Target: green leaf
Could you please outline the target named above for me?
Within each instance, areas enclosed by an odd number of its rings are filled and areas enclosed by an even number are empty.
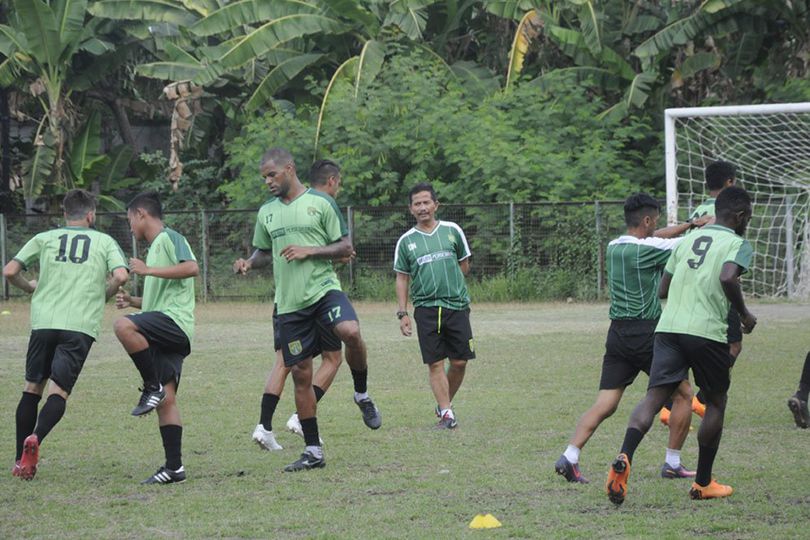
[[[355,0],[323,0],[323,2],[332,12],[336,16],[341,16],[361,24],[367,35],[375,36],[379,33],[380,23],[375,15],[363,7],[360,3]]]
[[[42,138],[41,144],[35,144],[33,153],[30,158],[22,163],[23,189],[23,193],[26,200],[32,200],[41,194],[44,187],[50,178],[56,156],[56,152],[53,143],[53,138],[48,130],[45,128]],[[45,116],[39,125],[38,133],[43,132],[44,125],[47,121],[47,116]]]
[[[709,69],[715,69],[720,66],[722,59],[716,52],[699,52],[685,59],[679,70],[680,78],[683,80],[689,79],[701,71]]]
[[[7,57],[10,57],[15,50],[25,50],[27,47],[24,35],[18,34],[15,29],[5,25],[0,25],[0,52]]]
[[[125,179],[125,175],[127,171],[134,154],[132,147],[128,145],[119,145],[111,150],[106,156],[109,160],[108,164],[98,177],[99,183],[102,190],[108,192],[121,187],[119,184]]]
[[[665,23],[658,17],[647,15],[640,15],[630,19],[623,30],[623,34],[632,35],[645,33],[657,30]]]
[[[584,1],[579,13],[580,26],[588,48],[594,56],[598,56],[602,49],[602,38],[600,30],[599,16],[597,14],[591,1]]]
[[[593,65],[595,60],[588,49],[586,45],[584,37],[581,32],[557,26],[552,26],[547,28],[548,34],[557,44],[563,53],[570,57],[576,65]]]
[[[62,46],[62,50],[60,54],[66,49],[82,35],[87,7],[87,0],[63,0],[57,4],[56,19],[58,35]]]
[[[13,0],[22,32],[25,36],[28,47],[26,52],[30,53],[39,64],[58,68],[58,60],[62,49],[59,38],[54,14],[50,7],[39,0]]]
[[[354,87],[354,97],[357,98],[361,86],[365,86],[371,83],[379,73],[385,59],[385,47],[384,43],[374,40],[370,40],[365,43],[359,56],[356,71]]]
[[[100,0],[90,5],[89,12],[93,15],[112,19],[131,20],[140,20],[172,23],[182,26],[190,26],[195,23],[198,18],[195,14],[177,3],[167,0]]]
[[[535,85],[544,90],[548,90],[554,81],[571,79],[579,83],[590,81],[600,88],[608,90],[617,90],[621,88],[623,79],[614,72],[608,69],[595,67],[581,66],[579,67],[561,68],[553,70],[532,80],[529,84]]]
[[[101,121],[100,114],[95,110],[88,119],[82,131],[72,141],[72,145],[70,155],[70,170],[76,183],[80,185],[86,185],[84,175],[85,171],[95,162],[102,158],[100,133],[101,127]]]
[[[115,49],[115,45],[97,38],[90,38],[80,44],[79,49],[80,50],[87,52],[95,56],[100,56]]]
[[[483,3],[486,10],[491,13],[500,17],[516,20],[520,20],[527,12],[535,7],[534,3],[530,0],[496,0]]]
[[[408,8],[402,13],[393,10],[388,13],[383,23],[383,27],[394,26],[398,27],[407,37],[415,41],[422,39],[424,30],[427,23],[427,12],[423,9]]]
[[[221,76],[221,71],[215,66],[208,66],[183,62],[155,62],[140,65],[136,67],[136,72],[140,75],[149,78],[173,82],[189,80],[201,85],[207,85],[211,84]]]
[[[471,61],[458,61],[450,66],[452,71],[462,83],[464,90],[476,95],[480,95],[484,96],[493,94],[500,86],[498,79],[488,68]]]
[[[17,82],[19,75],[19,71],[15,63],[11,58],[8,58],[1,62],[0,63],[0,88],[7,88],[13,85]]]
[[[254,30],[239,41],[218,60],[226,67],[237,67],[255,58],[260,58],[271,49],[280,44],[295,38],[317,33],[332,34],[338,34],[346,31],[347,27],[335,19],[320,15],[303,14],[299,15],[291,15],[271,21]]]
[[[307,67],[318,61],[324,55],[318,54],[305,54],[286,60],[272,69],[259,85],[247,102],[246,107],[249,110],[254,110],[269,100],[277,90],[283,86],[291,80]]]
[[[322,12],[317,6],[302,0],[239,0],[214,11],[204,18],[196,22],[190,29],[193,34],[200,36],[207,36],[229,31],[233,31],[243,25],[250,25],[261,22],[265,22],[290,15],[305,14],[317,14]]]
[[[313,159],[317,156],[317,152],[324,114],[332,88],[341,77],[345,77],[353,71],[351,70],[356,70],[359,60],[359,56],[354,56],[342,63],[337,69],[331,78],[328,84],[323,97],[319,111],[316,127],[314,142]]]

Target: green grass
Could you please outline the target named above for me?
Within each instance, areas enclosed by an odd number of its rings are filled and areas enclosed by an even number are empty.
[[[736,489],[728,500],[696,502],[687,499],[688,482],[658,479],[667,433],[657,422],[636,454],[628,501],[616,510],[602,492],[607,465],[617,453],[630,411],[644,391],[646,377],[629,389],[616,415],[605,422],[582,453],[582,470],[593,482],[588,486],[568,485],[552,471],[580,415],[595,398],[607,321],[605,305],[561,304],[474,305],[473,319],[478,355],[454,404],[461,425],[457,432],[434,432],[433,401],[415,340],[400,337],[392,304],[357,304],[370,354],[370,391],[383,412],[383,429],[368,431],[351,399],[351,381],[345,366],[321,404],[319,418],[328,465],[324,470],[289,475],[279,471],[303,449],[301,439],[282,431],[283,452],[263,453],[250,441],[265,376],[271,359],[270,305],[211,304],[198,307],[197,338],[180,386],[180,404],[185,423],[184,459],[190,480],[183,485],[146,487],[138,484],[163,462],[155,415],[140,420],[128,415],[138,398],[136,372],[111,333],[113,310],[108,311],[103,335],[94,347],[68,405],[67,415],[42,445],[40,471],[31,483],[12,478],[14,411],[21,391],[28,330],[28,305],[13,303],[0,306],[13,314],[0,317],[0,450],[7,468],[0,478],[0,537],[118,538],[240,537],[253,538],[531,538],[656,537],[774,538],[805,537],[810,510],[808,445],[810,432],[796,429],[784,401],[794,390],[808,345],[809,308],[793,304],[754,305],[760,323],[754,335],[745,338],[743,354],[734,371],[726,428],[715,468],[716,476]],[[503,522],[501,530],[471,531],[466,526],[477,513],[491,513]],[[290,385],[277,410],[276,432],[294,408]],[[690,434],[684,449],[685,464],[696,465],[696,437]]]

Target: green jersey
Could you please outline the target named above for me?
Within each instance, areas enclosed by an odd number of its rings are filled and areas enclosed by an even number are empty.
[[[285,203],[276,197],[261,207],[258,213],[253,239],[254,248],[273,252],[273,270],[276,284],[275,299],[278,315],[294,312],[313,305],[331,290],[342,290],[331,260],[309,257],[302,260],[288,261],[280,255],[283,249],[289,245],[306,246],[324,246],[337,242],[349,232],[334,200],[328,195],[313,189],[308,189],[292,201]]]
[[[705,216],[715,216],[715,198],[707,198],[704,202],[694,209],[688,218],[691,220]]]
[[[727,319],[730,304],[721,286],[720,275],[724,263],[733,262],[745,270],[750,267],[753,251],[749,243],[730,229],[717,225],[706,226],[685,238],[674,251],[664,270],[672,275],[667,302],[655,331],[692,335],[727,344]]]
[[[67,226],[38,234],[28,242],[24,246],[14,258],[25,268],[39,261],[39,279],[31,302],[31,325],[33,330],[52,329],[76,331],[98,338],[105,303],[106,279],[108,274],[118,267],[127,267],[122,251],[114,239],[96,230],[82,227]]]
[[[414,227],[401,236],[396,245],[394,257],[394,268],[396,272],[407,274],[411,277],[410,294],[414,307],[442,307],[458,311],[469,307],[470,300],[464,277],[459,266],[459,262],[471,256],[470,249],[463,231],[457,224],[446,221],[439,221],[431,233],[426,233]]]
[[[170,317],[183,331],[191,342],[194,332],[194,313],[195,303],[194,278],[190,277],[182,279],[169,279],[152,276],[146,276],[144,282],[141,311],[156,311],[161,312]],[[168,227],[165,228],[157,235],[149,247],[146,262],[147,267],[170,267],[185,261],[197,261],[185,237]]]
[[[661,314],[661,306],[658,297],[658,288],[663,269],[671,254],[681,239],[666,239],[651,237],[641,239],[628,235],[623,235],[608,244],[606,255],[609,291],[611,301],[609,315],[612,320],[657,320]]]

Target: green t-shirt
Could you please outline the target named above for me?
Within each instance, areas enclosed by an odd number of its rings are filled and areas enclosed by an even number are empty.
[[[707,198],[704,202],[694,209],[688,218],[691,220],[702,217],[707,215],[711,216],[715,216],[715,198]]]
[[[672,276],[667,302],[655,331],[694,335],[722,343],[727,343],[727,318],[730,304],[724,293],[719,279],[724,262],[733,262],[745,270],[750,267],[753,251],[749,243],[730,229],[717,225],[706,226],[685,238],[674,251],[665,268]]]
[[[289,262],[279,254],[288,245],[307,246],[325,246],[339,241],[349,233],[336,202],[330,196],[313,189],[308,189],[291,202],[285,203],[276,198],[269,201],[259,209],[252,243],[256,249],[273,252],[273,270],[275,278],[275,300],[278,315],[294,312],[313,305],[331,290],[342,290],[331,260],[311,257]]]
[[[455,222],[439,221],[432,232],[426,233],[414,227],[401,236],[396,245],[394,257],[394,270],[411,276],[410,293],[412,302],[415,307],[442,307],[454,310],[466,309],[469,305],[470,300],[464,277],[458,262],[471,256],[470,249],[462,229]]]
[[[195,305],[194,278],[190,277],[182,279],[169,279],[152,276],[145,276],[142,300],[142,312],[155,311],[161,312],[170,317],[183,331],[191,342],[194,332],[194,311]],[[145,265],[151,267],[170,267],[185,261],[197,261],[185,237],[168,227],[164,228],[155,238],[149,247]]]
[[[661,314],[661,306],[658,296],[658,287],[664,266],[681,239],[666,239],[651,237],[641,239],[628,235],[623,235],[608,244],[606,255],[608,282],[611,301],[609,315],[612,320],[657,320]]]
[[[54,329],[81,332],[94,338],[98,337],[105,303],[106,277],[116,268],[127,267],[123,253],[115,240],[106,234],[90,228],[68,226],[38,234],[23,246],[14,258],[26,268],[39,261],[39,279],[31,302],[31,325],[33,330]]]

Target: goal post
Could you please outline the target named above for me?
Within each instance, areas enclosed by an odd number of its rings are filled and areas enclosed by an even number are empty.
[[[754,214],[746,236],[754,248],[754,258],[751,271],[745,276],[746,292],[758,296],[807,297],[810,293],[810,127],[810,103],[777,104],[666,109],[665,114],[665,155],[668,223],[672,224],[684,219],[708,195],[704,187],[704,170],[709,163],[719,160],[729,161],[736,166],[738,184],[747,189],[753,198]]]

